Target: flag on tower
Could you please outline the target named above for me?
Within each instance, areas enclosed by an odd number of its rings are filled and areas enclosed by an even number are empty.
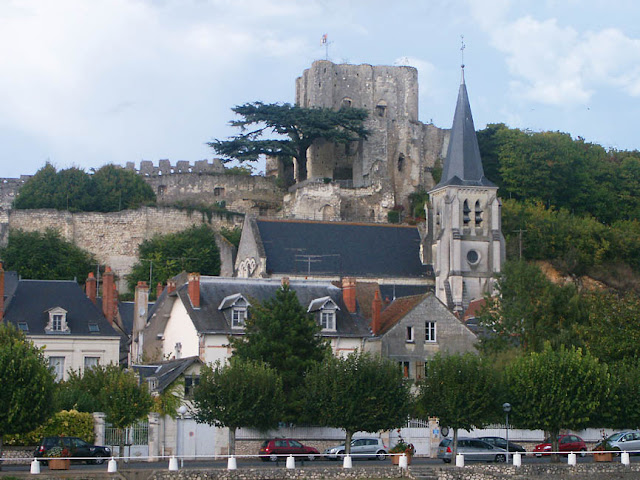
[[[327,44],[328,36],[326,33],[324,34],[323,35],[321,41],[321,45],[325,45]]]

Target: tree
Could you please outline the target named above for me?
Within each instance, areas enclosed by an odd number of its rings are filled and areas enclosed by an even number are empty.
[[[201,367],[200,383],[194,390],[194,406],[196,410],[196,422],[229,428],[229,455],[235,455],[235,431],[241,427],[249,427],[264,431],[272,428],[276,428],[283,412],[283,406],[286,402],[282,388],[282,383],[278,373],[263,362],[248,360],[232,357],[228,365],[215,364]]]
[[[606,398],[610,391],[610,376],[607,366],[588,353],[583,353],[581,349],[560,347],[554,349],[548,342],[540,353],[534,352],[519,358],[506,368],[505,383],[508,387],[508,398],[513,407],[510,419],[515,427],[531,429],[541,429],[550,434],[552,445],[552,451],[558,452],[558,436],[561,429],[580,430],[590,426],[598,426],[600,409],[606,404]]]
[[[24,335],[11,325],[4,323],[0,323],[0,389],[0,456],[2,456],[2,439],[5,434],[27,433],[45,422],[53,412],[52,408],[52,399],[54,388],[54,379],[47,362],[41,350],[34,346]]]
[[[63,239],[57,231],[49,229],[43,233],[37,232],[26,232],[19,230],[10,230],[7,246],[0,251],[6,270],[16,270],[21,277],[30,279],[67,280],[75,278],[84,278],[95,266],[96,260],[91,254]]]
[[[306,396],[310,411],[318,412],[316,419],[321,425],[344,429],[346,433],[345,446],[345,453],[349,455],[352,435],[359,431],[373,432],[401,427],[408,419],[411,404],[410,385],[404,378],[397,364],[387,359],[367,353],[356,352],[344,357],[331,357],[311,369],[305,380]]]
[[[441,425],[450,427],[454,434],[454,457],[456,452],[458,429],[470,430],[474,428],[481,428],[488,424],[495,418],[496,412],[501,410],[498,384],[495,373],[487,361],[472,353],[445,355],[439,353],[425,364],[425,378],[419,382],[416,403],[416,411],[421,418],[438,417]]]
[[[261,102],[254,102],[233,107],[232,111],[241,116],[242,120],[232,120],[229,125],[241,128],[242,133],[226,141],[216,140],[208,143],[217,153],[229,159],[236,159],[240,161],[256,161],[260,155],[264,155],[296,159],[299,171],[299,181],[307,178],[307,150],[315,141],[320,139],[340,144],[346,144],[353,141],[366,138],[368,133],[364,126],[368,114],[366,110],[354,108],[343,108],[337,111],[329,108],[307,108],[286,104],[265,104]],[[271,139],[260,139],[267,131],[278,137]]]
[[[134,291],[135,287],[139,281],[159,281],[163,282],[183,271],[191,271],[198,272],[204,275],[220,275],[220,255],[215,239],[215,232],[205,225],[191,227],[181,232],[155,236],[148,240],[143,241],[138,248],[138,255],[139,261],[132,267],[132,271],[127,277],[128,284],[130,291]]]
[[[156,197],[153,190],[143,179],[133,171],[125,169],[121,167],[110,164],[100,168],[92,177],[95,188],[95,211],[108,212],[139,208],[144,205],[155,205]]]
[[[231,339],[231,344],[234,350],[234,356],[241,359],[265,362],[277,371],[282,378],[283,388],[287,400],[283,420],[292,422],[300,420],[303,410],[303,392],[301,391],[302,381],[307,371],[317,363],[326,360],[330,355],[329,347],[320,334],[321,328],[312,316],[308,314],[298,301],[295,291],[286,284],[276,291],[275,297],[253,306],[251,316],[246,320],[245,335]]]

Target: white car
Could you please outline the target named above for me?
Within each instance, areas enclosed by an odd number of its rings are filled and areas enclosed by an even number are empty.
[[[359,438],[352,440],[350,452],[354,459],[370,458],[368,459],[376,458],[379,460],[384,460],[388,452],[386,447],[380,438]],[[333,460],[344,457],[345,451],[345,445],[343,444],[328,448],[324,452],[324,457]]]

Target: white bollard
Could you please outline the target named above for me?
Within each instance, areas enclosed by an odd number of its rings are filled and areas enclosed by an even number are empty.
[[[577,461],[577,457],[575,453],[572,452],[568,454],[568,465],[573,466],[575,466]]]
[[[169,460],[169,468],[168,466],[169,471],[178,471],[179,469],[178,465],[178,461],[176,457],[175,456],[171,456]]]
[[[629,452],[625,451],[621,453],[621,464],[626,465],[630,465],[630,456]]]
[[[464,455],[460,453],[459,452],[456,456],[456,467],[464,467],[465,462],[464,461]]]
[[[519,467],[520,467],[522,463],[521,457],[521,453],[517,452],[513,454],[513,465]]]
[[[228,459],[227,470],[236,470],[237,468],[237,461],[235,457],[236,456],[230,456]]]
[[[295,469],[295,457],[294,459],[293,455],[289,455],[286,460],[286,468],[289,469]]]
[[[347,469],[351,469],[352,467],[352,458],[350,455],[346,455],[343,460],[343,468]]]
[[[117,463],[113,457],[109,460],[108,465],[108,473],[113,473],[117,472]]]
[[[405,470],[409,469],[408,468],[408,461],[407,457],[405,453],[403,453],[401,457],[399,459],[399,468]]]
[[[33,474],[40,474],[40,462],[36,459],[34,459],[31,463],[30,473]]]

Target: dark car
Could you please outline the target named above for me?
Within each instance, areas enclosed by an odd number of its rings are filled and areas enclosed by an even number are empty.
[[[586,444],[582,438],[573,434],[569,434],[565,435],[559,435],[558,439],[559,449],[560,453],[567,453],[571,452],[578,453],[582,456],[585,456],[587,449]],[[535,446],[533,451],[534,451],[535,456],[540,457],[543,455],[549,455],[552,450],[551,438],[548,438],[542,443]]]
[[[501,448],[507,450],[507,440],[501,437],[491,436],[486,436],[484,437],[478,437],[482,440],[490,444]],[[523,453],[527,450],[522,446],[513,442],[509,441],[508,444],[509,445],[508,452],[518,452]]]
[[[104,462],[105,457],[111,457],[112,453],[109,447],[92,445],[77,437],[45,437],[41,442],[34,453],[34,457],[39,458],[46,458],[49,450],[55,447],[59,447],[69,451],[69,457],[76,457],[87,463],[100,464]]]
[[[306,446],[294,439],[280,438],[276,439],[265,440],[260,447],[259,454],[262,461],[276,461],[280,457],[291,455],[298,456],[305,456],[308,460],[312,461],[317,458],[320,454],[318,450],[312,447]]]

